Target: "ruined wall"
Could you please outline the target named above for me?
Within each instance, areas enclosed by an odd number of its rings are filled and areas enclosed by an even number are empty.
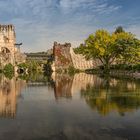
[[[15,50],[16,51],[15,45],[16,41],[15,29],[13,25],[0,25],[0,46],[1,50],[5,47],[11,51],[12,54]]]
[[[69,66],[73,66],[74,68],[82,70],[91,69],[97,67],[100,63],[99,61],[95,60],[96,61],[90,60],[86,60],[84,56],[80,54],[75,54],[73,50],[73,48],[71,48],[71,44],[70,43],[60,44],[59,44],[56,42],[55,41],[53,49],[54,53],[54,62],[52,66],[53,71],[57,71],[57,69],[61,69],[63,70],[69,68]]]
[[[71,49],[70,47],[70,52],[73,64],[73,66],[77,69],[83,70],[90,69],[97,67],[100,63],[99,61],[95,60],[96,61],[90,60],[86,60],[84,56],[81,54],[75,54],[72,47]]]
[[[17,47],[16,46],[16,35],[14,26],[10,24],[11,25],[0,25],[0,64],[3,65],[10,63],[14,65],[17,61],[18,63],[19,58],[18,60],[19,57],[21,59],[23,55],[20,53],[20,49]]]
[[[58,42],[54,42],[53,50],[54,58],[54,62],[53,66],[55,67],[55,70],[61,69],[62,70],[69,68],[69,66],[73,65],[72,62],[72,61],[70,53],[71,44],[70,43],[60,44],[56,43]]]

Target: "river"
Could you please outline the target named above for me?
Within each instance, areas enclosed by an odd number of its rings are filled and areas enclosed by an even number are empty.
[[[107,77],[100,77],[96,75],[90,75],[83,73],[73,75],[66,75],[53,74],[51,78],[41,75],[33,76],[32,78],[20,77],[14,77],[10,80],[2,75],[0,77],[0,140],[140,140],[140,134],[140,81],[125,79],[119,79]]]

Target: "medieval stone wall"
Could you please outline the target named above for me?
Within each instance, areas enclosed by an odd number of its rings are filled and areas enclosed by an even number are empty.
[[[17,47],[16,40],[16,36],[15,29],[13,25],[0,25],[0,64],[4,66],[5,65],[9,63],[13,64],[14,65],[19,62],[23,61],[23,59],[25,59],[23,54],[20,53],[20,49]]]
[[[55,70],[61,69],[62,70],[69,68],[69,66],[73,65],[72,62],[70,51],[71,45],[70,43],[60,44],[59,44],[56,42],[55,41],[53,48],[54,59],[54,63],[53,65],[55,68]]]
[[[71,44],[69,43],[62,44],[58,44],[56,41],[54,44],[53,50],[54,56],[54,62],[52,66],[53,71],[57,71],[59,69],[63,70],[69,68],[71,66],[72,66],[77,69],[83,70],[90,69],[97,67],[100,63],[99,61],[95,60],[96,61],[90,60],[86,60],[84,56],[80,54],[75,54],[73,50],[73,48],[71,48]]]
[[[99,61],[95,60],[94,61],[90,59],[91,60],[86,60],[84,56],[81,54],[75,54],[72,47],[71,49],[70,47],[70,52],[73,64],[73,66],[77,69],[83,70],[90,69],[97,67],[100,63]]]

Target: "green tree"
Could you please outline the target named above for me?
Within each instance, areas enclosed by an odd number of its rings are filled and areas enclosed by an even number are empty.
[[[125,32],[122,26],[118,26],[115,31],[114,33],[116,34],[119,33]]]
[[[138,39],[135,39],[134,35],[131,34],[126,32],[116,33],[110,34],[108,31],[104,30],[97,30],[95,34],[91,34],[86,40],[84,45],[80,46],[79,51],[80,49],[80,53],[82,53],[88,59],[99,59],[104,67],[105,72],[108,73],[109,73],[110,67],[112,63],[118,59],[122,60],[125,58],[125,59],[128,57],[123,57],[129,52],[129,57],[135,57],[135,59],[137,59],[139,58],[139,54],[140,42]],[[128,50],[134,50],[132,49],[136,49],[135,52],[138,52],[136,56],[131,52]]]

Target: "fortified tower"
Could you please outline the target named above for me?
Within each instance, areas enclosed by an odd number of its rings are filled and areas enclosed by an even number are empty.
[[[70,43],[60,44],[56,42],[54,42],[53,50],[54,58],[54,63],[53,63],[55,70],[52,71],[56,71],[59,70],[64,71],[62,70],[67,69],[71,66],[73,66],[71,57],[70,52],[71,45]]]
[[[16,40],[15,29],[13,25],[0,25],[0,47],[1,49],[5,47],[6,48],[10,50],[11,52],[11,53],[15,51],[15,46]]]
[[[19,56],[19,54],[21,55],[19,48],[17,46],[16,42],[16,38],[15,27],[11,24],[7,25],[0,25],[0,62],[1,66],[6,64],[10,63],[14,65],[19,61],[16,56]]]

